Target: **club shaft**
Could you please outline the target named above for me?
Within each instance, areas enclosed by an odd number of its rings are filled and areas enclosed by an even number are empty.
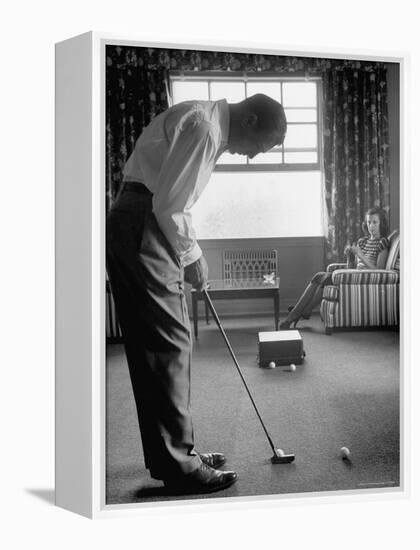
[[[266,435],[270,445],[275,454],[275,448],[271,438],[266,428],[255,402],[249,389],[238,362],[229,341],[227,336],[222,326],[216,311],[214,307],[211,299],[206,289],[204,289],[203,292],[206,302],[211,311],[217,325],[224,339],[239,374],[246,390],[257,415],[260,422]]]

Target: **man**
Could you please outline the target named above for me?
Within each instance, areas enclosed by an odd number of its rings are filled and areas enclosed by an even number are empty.
[[[217,469],[226,461],[221,453],[199,453],[195,450],[190,405],[191,334],[184,289],[184,280],[200,291],[206,287],[208,267],[193,230],[190,210],[207,184],[218,157],[225,151],[253,157],[283,142],[286,130],[286,120],[282,106],[268,96],[258,94],[236,104],[229,104],[225,101],[189,101],[178,104],[157,116],[143,132],[125,166],[123,187],[107,218],[107,268],[122,331],[141,432],[145,463],[153,478],[162,480],[169,491],[182,494],[210,492],[226,488],[237,480],[236,472]]]

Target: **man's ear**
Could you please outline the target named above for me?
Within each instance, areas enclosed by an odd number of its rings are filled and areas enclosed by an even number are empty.
[[[251,128],[256,127],[258,120],[258,116],[254,113],[249,113],[242,119],[241,126],[244,128]]]

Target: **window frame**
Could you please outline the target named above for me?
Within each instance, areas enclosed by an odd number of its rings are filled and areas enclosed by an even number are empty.
[[[259,82],[263,81],[283,83],[288,82],[315,82],[317,99],[315,108],[317,116],[314,123],[308,122],[317,126],[317,148],[284,148],[284,145],[272,148],[269,152],[281,152],[283,160],[285,153],[302,152],[317,152],[317,163],[250,163],[248,158],[245,163],[227,164],[216,164],[214,171],[221,172],[274,172],[307,171],[322,171],[322,79],[318,76],[310,76],[293,72],[293,76],[275,73],[235,73],[231,71],[169,71],[169,89],[170,97],[173,98],[173,82],[187,80],[199,82],[207,82],[209,99],[210,97],[210,84],[215,81],[236,82],[240,81],[244,83],[246,96],[248,82]],[[308,110],[315,107],[287,107],[287,109]],[[287,123],[295,126],[309,124],[305,121]],[[281,103],[283,90],[280,86]]]

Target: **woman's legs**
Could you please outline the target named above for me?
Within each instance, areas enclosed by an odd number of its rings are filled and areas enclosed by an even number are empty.
[[[313,277],[296,304],[289,313],[284,322],[281,323],[280,328],[282,329],[289,328],[292,323],[296,323],[302,317],[309,318],[314,307],[320,303],[322,299],[323,289],[324,286],[331,281],[331,274],[324,272],[318,272]]]

